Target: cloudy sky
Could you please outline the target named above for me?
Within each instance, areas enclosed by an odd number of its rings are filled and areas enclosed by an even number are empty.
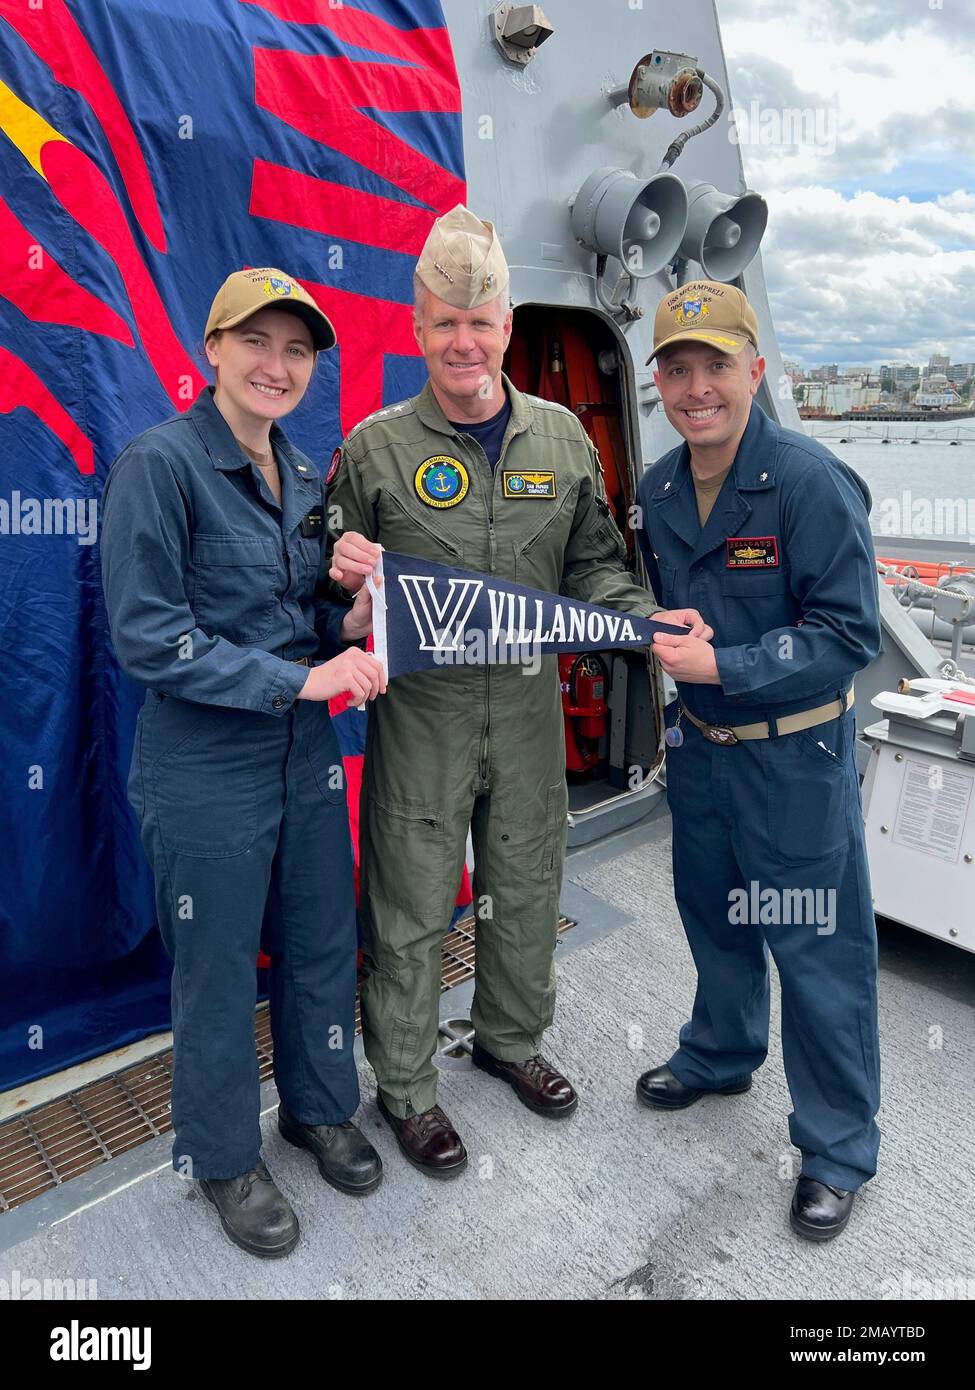
[[[771,217],[762,253],[782,353],[808,366],[825,361],[852,364],[927,360],[932,353],[946,351],[953,361],[975,361],[975,6],[968,0],[717,0],[748,184],[768,199]],[[788,110],[806,113],[788,129],[778,113]]]

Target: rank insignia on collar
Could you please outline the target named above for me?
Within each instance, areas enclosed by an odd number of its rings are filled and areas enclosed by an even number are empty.
[[[448,508],[459,504],[468,493],[470,483],[469,476],[464,464],[457,458],[447,455],[437,455],[424,460],[417,469],[414,478],[414,486],[417,494],[426,505],[437,508]]]
[[[726,539],[726,568],[765,569],[779,566],[779,559],[776,537],[734,537]]]
[[[503,470],[503,497],[520,499],[531,498],[554,499],[556,495],[556,477],[554,471],[519,472],[511,470]]]

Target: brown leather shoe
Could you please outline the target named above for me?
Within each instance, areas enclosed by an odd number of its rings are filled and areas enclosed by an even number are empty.
[[[534,1112],[548,1118],[559,1119],[571,1115],[578,1106],[578,1097],[568,1080],[540,1055],[536,1055],[523,1062],[504,1062],[493,1057],[475,1042],[472,1046],[472,1060],[475,1066],[509,1083],[524,1105]]]
[[[434,1177],[448,1179],[457,1176],[467,1167],[468,1157],[463,1143],[440,1106],[435,1106],[424,1112],[401,1118],[393,1114],[384,1103],[381,1093],[377,1093],[378,1108],[393,1130],[400,1148],[406,1158],[414,1167]]]

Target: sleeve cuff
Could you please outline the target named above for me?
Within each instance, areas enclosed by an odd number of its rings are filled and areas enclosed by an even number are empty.
[[[741,647],[728,647],[726,648],[715,648],[715,658],[721,687],[725,695],[734,696],[749,693],[744,666],[743,652]]]
[[[281,671],[268,690],[263,706],[263,711],[280,717],[293,707],[295,701],[307,679],[311,668],[284,661],[280,661]]]

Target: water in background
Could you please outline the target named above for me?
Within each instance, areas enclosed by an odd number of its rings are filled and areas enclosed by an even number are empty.
[[[975,436],[955,446],[935,438],[921,438],[918,444],[868,441],[840,443],[837,438],[824,437],[821,429],[816,431],[820,442],[848,464],[865,480],[874,498],[870,524],[875,535],[941,536],[975,545]]]

